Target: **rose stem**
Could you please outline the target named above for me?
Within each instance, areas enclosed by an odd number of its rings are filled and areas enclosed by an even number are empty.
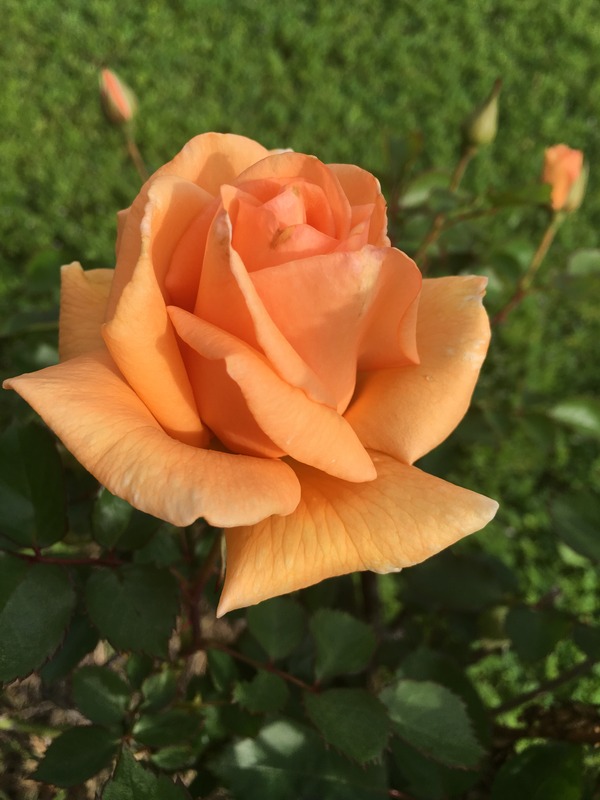
[[[298,686],[306,691],[314,692],[318,691],[315,687],[310,685],[293,675],[277,668],[269,663],[263,663],[241,653],[219,641],[209,640],[205,640],[200,649],[217,649],[229,655],[233,658],[243,662],[257,669],[262,669],[278,676],[285,680]]]
[[[492,709],[492,713],[497,716],[517,708],[541,695],[546,694],[574,679],[583,675],[587,672],[597,663],[592,658],[586,658],[561,674],[545,683],[540,684],[537,688],[515,697]]]
[[[200,649],[201,634],[200,625],[200,599],[206,584],[212,575],[216,561],[221,551],[221,543],[223,532],[219,531],[216,535],[209,551],[193,583],[189,588],[187,594],[187,603],[188,617],[192,633],[192,646],[194,650]],[[191,553],[192,549],[188,543],[188,552]]]
[[[427,263],[426,254],[431,245],[435,243],[440,236],[446,217],[446,213],[439,213],[434,219],[428,233],[413,257],[424,275],[427,271]],[[456,192],[461,182],[467,167],[478,150],[474,147],[466,147],[462,152],[461,156],[454,170],[450,183],[449,188],[452,193]]]
[[[534,279],[550,247],[558,229],[564,218],[564,215],[560,213],[555,213],[542,238],[532,258],[526,273],[522,276],[518,282],[514,292],[506,304],[492,319],[492,325],[502,324],[506,319],[509,314],[524,298],[530,291]]]
[[[128,125],[124,128],[128,153],[142,181],[144,182],[148,179],[149,174],[137,145],[133,136],[133,134]]]

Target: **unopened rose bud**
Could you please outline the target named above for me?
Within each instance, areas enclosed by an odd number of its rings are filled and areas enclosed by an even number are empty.
[[[563,210],[569,213],[576,211],[581,205],[585,196],[589,173],[589,165],[585,161],[583,166],[568,195]]]
[[[100,74],[99,81],[100,95],[103,108],[109,120],[116,125],[124,125],[131,122],[137,110],[137,100],[132,90],[111,69],[103,69]]]
[[[477,147],[489,145],[493,142],[496,136],[498,125],[498,110],[499,106],[498,99],[502,83],[502,79],[497,79],[495,82],[491,92],[482,105],[477,108],[468,119],[464,125],[463,130],[465,145],[472,147]]]
[[[573,149],[564,144],[560,144],[549,148],[545,152],[544,166],[542,180],[551,186],[551,203],[553,211],[563,211],[569,213],[578,209],[582,202],[585,194],[589,169],[584,162],[584,156],[582,151]]]

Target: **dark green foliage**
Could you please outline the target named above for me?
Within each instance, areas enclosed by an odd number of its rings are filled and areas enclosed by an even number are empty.
[[[45,547],[61,539],[66,532],[66,517],[65,490],[62,465],[55,446],[53,438],[49,431],[35,424],[9,427],[0,438],[0,451],[3,457],[0,461],[0,506],[2,513],[0,524],[0,533],[19,546]]]
[[[582,750],[572,745],[554,744],[533,745],[506,762],[500,770],[492,788],[491,800],[514,800],[521,797],[530,800],[581,800],[583,785],[582,774]]]
[[[153,714],[142,714],[134,726],[132,733],[137,741],[149,747],[163,747],[181,743],[186,741],[197,732],[199,725],[199,718],[193,710],[189,711],[181,709],[170,709]]]
[[[166,655],[168,640],[174,627],[178,604],[176,583],[168,573],[149,566],[128,565],[117,570],[99,569],[93,572],[86,586],[86,604],[91,619],[103,636],[117,648],[138,650],[155,655]]]
[[[72,687],[73,699],[77,707],[91,722],[107,726],[115,725],[122,721],[130,702],[131,693],[127,683],[114,672],[107,667],[93,666],[85,666],[74,672]]]
[[[233,790],[234,796],[248,800],[287,800],[292,797],[298,800],[312,800],[318,796],[331,800],[373,800],[385,791],[385,774],[382,766],[374,765],[359,767],[333,750],[325,750],[318,735],[298,723],[285,721],[276,721],[264,727],[256,738],[243,740],[227,748],[220,757],[213,762],[212,768],[228,787]]]
[[[551,510],[555,530],[558,536],[577,552],[596,562],[600,562],[600,497],[592,493],[580,494],[566,494],[559,497],[552,503]]]
[[[271,659],[276,660],[288,656],[300,642],[304,634],[305,624],[304,611],[295,601],[288,597],[278,597],[248,609],[248,626],[251,633]]]
[[[384,707],[378,699],[362,689],[334,689],[318,694],[305,693],[304,702],[308,715],[328,743],[359,763],[363,763],[380,757],[387,742],[390,729],[390,723]]]
[[[175,784],[163,775],[158,778],[150,771],[142,766],[133,756],[130,750],[124,747],[121,752],[113,777],[105,786],[102,796],[102,800],[185,800],[190,797],[184,787]]]
[[[7,555],[0,554],[0,681],[9,681],[17,677],[23,677],[41,665],[43,661],[55,651],[62,638],[75,604],[75,594],[64,569],[46,564],[32,564]]]
[[[536,610],[524,607],[515,607],[509,611],[506,620],[506,632],[510,637],[519,656],[524,662],[534,662],[547,656],[568,632],[568,624],[564,616],[553,610]]]
[[[459,698],[443,686],[427,681],[401,680],[385,688],[379,696],[387,708],[392,721],[394,731],[406,741],[423,753],[445,765],[464,768],[475,767],[485,753],[476,739],[464,705]]]
[[[57,651],[47,663],[40,669],[40,675],[44,681],[50,683],[61,679],[71,672],[84,656],[91,652],[98,643],[98,635],[96,630],[91,624],[86,614],[76,611],[69,626],[66,634]]]
[[[71,728],[63,733],[51,743],[37,769],[35,775],[38,780],[62,787],[69,787],[82,783],[95,775],[110,764],[117,750],[118,742],[114,733],[100,726],[92,725]]]
[[[459,555],[446,551],[418,568],[408,571],[404,577],[407,583],[407,599],[418,604],[437,607],[444,610],[473,611],[505,601],[516,589],[516,580],[514,574],[499,560],[493,557],[481,554],[473,555]]]
[[[288,700],[288,690],[285,682],[281,677],[262,670],[250,681],[245,681],[236,685],[233,694],[233,699],[238,702],[242,707],[251,712],[274,713],[282,710]]]
[[[315,667],[315,674],[318,680],[329,679],[338,675],[359,672],[367,666],[373,654],[376,642],[373,630],[366,624],[346,613],[331,609],[321,609],[314,614],[310,621],[310,630],[316,644]]]
[[[94,505],[92,519],[94,537],[98,543],[109,549],[135,550],[147,545],[163,524],[155,518],[136,510],[128,503],[113,495],[105,489],[102,489]]]
[[[177,673],[170,669],[166,668],[161,671],[150,675],[143,683],[141,687],[141,691],[144,699],[140,706],[140,710],[152,712],[160,710],[167,705],[174,699],[177,688]]]

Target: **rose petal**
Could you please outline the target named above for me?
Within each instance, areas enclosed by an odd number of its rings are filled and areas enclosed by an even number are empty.
[[[384,247],[390,245],[390,241],[387,235],[387,225],[386,202],[381,192],[379,181],[370,173],[354,165],[344,164],[329,164],[328,166],[336,176],[352,207],[353,216],[352,221],[352,228],[365,218],[365,212],[369,213],[369,228],[367,242],[376,246]]]
[[[335,407],[336,401],[334,396],[298,354],[273,321],[264,306],[240,256],[231,246],[232,228],[227,214],[224,210],[215,217],[209,234],[195,313],[199,317],[244,341],[255,349],[264,352],[277,374],[293,386],[302,387],[313,400]],[[223,187],[222,192],[227,199],[229,187]]]
[[[542,180],[552,186],[551,197],[553,210],[560,210],[565,206],[572,187],[582,171],[584,158],[582,151],[575,150],[562,143],[546,149]]]
[[[302,390],[292,387],[278,376],[261,355],[246,344],[216,327],[180,309],[169,307],[169,314],[180,337],[205,360],[223,360],[228,375],[239,387],[252,417],[270,440],[285,453],[296,459],[349,481],[370,481],[376,474],[370,458],[345,420],[331,408],[310,400]],[[200,384],[198,401],[203,418],[219,438],[228,446],[235,447],[248,440],[243,420],[238,417],[235,407],[229,405],[226,397],[216,394],[210,386],[207,396],[209,419],[204,409],[202,396],[203,386]],[[188,361],[192,374],[196,370],[202,371],[202,365]]]
[[[188,525],[201,516],[216,526],[252,524],[272,514],[287,514],[294,510],[299,500],[299,485],[293,471],[282,461],[252,458],[192,447],[170,438],[119,374],[105,352],[85,356],[33,373],[10,379],[4,385],[17,391],[43,418],[80,462],[108,489],[141,510],[179,526]]]
[[[217,616],[237,608],[257,603],[268,598],[305,587],[330,577],[359,570],[394,571],[420,562],[463,537],[480,529],[492,519],[498,507],[492,500],[429,475],[382,454],[371,453],[379,475],[375,481],[355,486],[301,465],[293,464],[303,489],[300,504],[293,514],[284,518],[269,518],[260,523],[227,531],[227,572]]]
[[[113,269],[97,269],[84,271],[79,263],[74,262],[61,268],[61,292],[59,338],[59,354],[62,361],[96,350],[103,347],[101,332],[109,292],[114,273]]]
[[[340,240],[347,238],[351,227],[352,216],[349,202],[338,180],[332,171],[315,157],[292,152],[284,152],[269,156],[249,167],[239,175],[235,185],[243,187],[246,182],[252,181],[285,179],[299,177],[321,188],[327,199],[327,215],[331,214],[334,226],[332,231],[328,221],[322,226],[314,219],[309,220],[313,226]]]
[[[345,415],[366,447],[385,452],[406,463],[412,463],[442,442],[452,431],[465,414],[489,343],[490,333],[489,321],[481,302],[487,281],[484,277],[461,276],[424,280],[418,313],[417,342],[420,364],[362,374],[352,403]]]
[[[193,182],[213,196],[217,194],[222,184],[231,182],[248,167],[268,155],[269,151],[257,142],[239,135],[214,133],[200,134],[190,140],[175,157],[160,168],[144,185],[128,212],[127,219],[118,241],[116,274],[109,302],[107,319],[111,319],[123,289],[130,281],[141,251],[140,226],[145,213],[149,189],[158,176],[177,176]]]
[[[306,364],[310,367],[336,400],[336,407],[341,414],[346,408],[355,389],[357,361],[365,368],[404,364],[416,360],[414,313],[408,313],[420,290],[421,276],[413,261],[398,250],[367,246],[357,252],[341,252],[290,262],[271,269],[251,273],[251,279],[269,316]],[[282,303],[284,297],[290,298],[290,302]]]
[[[142,252],[130,281],[123,291],[113,317],[103,328],[104,340],[116,364],[131,386],[169,435],[196,446],[205,446],[210,438],[201,423],[176,337],[167,315],[163,293],[165,281],[177,244],[185,231],[202,213],[211,197],[192,183],[172,177],[156,178],[148,193],[148,204],[142,224]]]

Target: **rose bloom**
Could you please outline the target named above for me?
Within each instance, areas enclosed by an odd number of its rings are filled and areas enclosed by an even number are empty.
[[[410,465],[445,439],[465,414],[489,341],[489,323],[481,302],[486,279],[460,276],[423,281],[414,262],[391,244],[386,234],[386,207],[376,178],[354,165],[325,165],[314,157],[286,151],[271,152],[245,137],[209,133],[197,137],[148,180],[130,208],[120,213],[115,268],[83,271],[77,263],[63,267],[59,343],[61,363],[5,382],[35,408],[73,454],[107,488],[140,509],[182,527],[201,517],[226,529],[227,570],[219,614],[355,570],[395,571],[423,560],[484,525],[496,514],[496,502],[425,473]]]
[[[559,144],[545,150],[544,165],[542,181],[552,186],[551,197],[552,208],[556,211],[566,209],[567,203],[573,187],[582,173],[584,157],[582,151],[573,149],[564,144]]]

